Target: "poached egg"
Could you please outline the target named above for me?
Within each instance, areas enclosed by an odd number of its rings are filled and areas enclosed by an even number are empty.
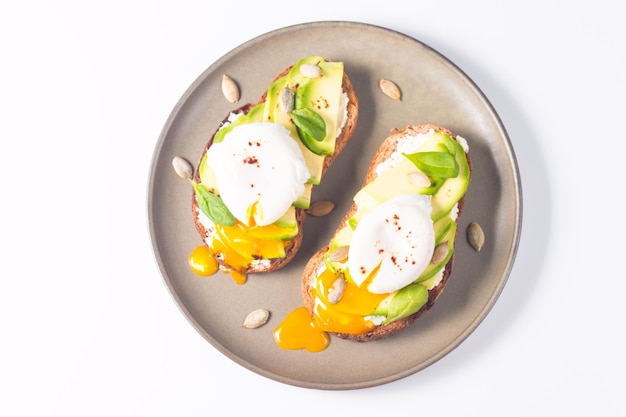
[[[430,262],[435,247],[435,237],[432,220],[430,216],[432,210],[429,197],[417,194],[405,194],[394,197],[363,216],[354,232],[348,255],[348,269],[353,280],[359,288],[366,282],[368,292],[376,294],[391,293],[408,285],[420,275]]]
[[[282,216],[303,192],[310,175],[300,148],[284,126],[267,122],[256,122],[235,127],[225,136],[223,141],[212,144],[207,153],[207,161],[214,171],[216,184],[222,199],[236,219],[248,226],[264,226],[274,223]]]

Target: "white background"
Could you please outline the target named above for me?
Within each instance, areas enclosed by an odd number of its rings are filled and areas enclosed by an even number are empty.
[[[623,270],[625,226],[623,212],[625,138],[625,25],[618,1],[421,1],[345,2],[320,0],[295,2],[123,1],[37,1],[3,2],[0,8],[0,243],[0,416],[108,416],[319,415],[530,416],[614,416],[626,414],[624,399],[626,274]],[[319,20],[349,20],[384,26],[421,40],[454,62],[477,83],[499,113],[512,141],[520,168],[524,200],[523,231],[516,263],[501,297],[478,329],[452,353],[415,375],[379,387],[350,391],[323,391],[292,387],[261,377],[226,358],[203,339],[184,318],[164,285],[153,256],[147,224],[146,191],[152,152],[168,115],[187,87],[213,62],[243,42],[280,27]]]

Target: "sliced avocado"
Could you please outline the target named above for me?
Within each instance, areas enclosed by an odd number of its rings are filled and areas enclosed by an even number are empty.
[[[456,148],[452,145],[456,141],[443,132],[438,131],[434,131],[431,137],[418,148],[415,152],[448,152],[454,154],[456,153]]]
[[[465,152],[460,144],[456,141],[452,141],[456,149],[455,157],[459,167],[459,172],[456,177],[447,179],[433,196],[431,200],[432,210],[432,216],[433,221],[437,221],[447,215],[455,205],[463,196],[467,190],[469,183],[470,171]]]
[[[257,239],[270,240],[287,240],[296,236],[299,230],[296,218],[296,211],[294,206],[291,206],[284,215],[279,218],[275,223],[270,225],[257,227],[252,227],[247,229],[248,235]]]
[[[263,117],[263,121],[282,124],[290,130],[295,132],[295,127],[286,113],[281,110],[279,100],[282,89],[288,85],[289,76],[285,76],[274,81],[269,87],[266,92],[265,104]]]
[[[326,136],[326,124],[323,118],[317,113],[307,107],[294,109],[290,114],[296,126],[300,139],[305,146],[315,154],[322,156],[332,155],[334,152],[334,144],[330,144],[325,140]]]
[[[297,62],[287,75],[275,81],[267,90],[266,105],[262,120],[281,124],[290,130],[292,136],[298,142],[311,176],[309,182],[316,185],[320,183],[325,156],[334,152],[334,148],[337,129],[337,119],[341,102],[343,75],[343,63],[327,63],[323,58],[316,56],[311,56]],[[289,88],[294,94],[295,108],[307,107],[319,114],[323,118],[326,125],[327,135],[324,140],[313,144],[303,142],[294,123],[290,114],[282,110],[280,106],[280,94],[283,88]],[[316,64],[322,69],[323,76],[315,79],[305,77],[300,71],[300,67],[304,64]],[[328,107],[320,110],[314,104],[323,98],[328,101]],[[333,132],[329,136],[328,132]]]
[[[214,138],[214,142],[217,143],[223,141],[225,135],[226,135],[235,127],[244,124],[262,121],[265,107],[266,106],[262,103],[255,106],[246,114],[238,117],[227,125],[222,128],[215,134]]]
[[[387,317],[383,323],[386,324],[405,318],[418,311],[427,303],[429,295],[426,287],[421,284],[414,283],[407,286],[395,293],[388,303],[386,313]]]
[[[403,158],[395,167],[374,180],[355,195],[355,203],[364,209],[363,213],[397,195],[405,193],[415,193],[432,195],[431,203],[432,207],[432,218],[434,222],[447,215],[467,190],[470,172],[465,152],[459,142],[440,132],[436,132],[415,152],[448,152],[454,156],[459,167],[458,176],[445,179],[430,177],[431,187],[420,188],[405,180],[416,167],[407,158]]]
[[[265,103],[265,108],[263,116],[263,121],[281,124],[289,130],[292,137],[298,144],[303,155],[311,176],[309,182],[319,184],[321,177],[321,171],[323,164],[323,158],[315,154],[304,145],[300,139],[295,125],[289,113],[284,111],[281,107],[280,102],[281,91],[285,88],[290,89],[293,93],[298,87],[299,83],[303,82],[303,75],[300,74],[299,69],[300,65],[306,61],[302,60],[297,62],[288,74],[278,79],[271,84],[267,91]]]
[[[320,78],[312,79],[308,79],[306,83],[299,85],[295,95],[295,109],[308,108],[322,117],[325,123],[326,135],[324,139],[320,140],[315,140],[310,138],[306,135],[301,135],[301,138],[307,147],[315,153],[319,155],[331,155],[334,151],[337,131],[338,129],[338,118],[341,102],[343,75],[343,63],[339,62],[332,62],[320,61],[317,65],[321,69],[323,74]]]
[[[296,211],[294,206],[291,206],[286,213],[277,220],[274,224],[279,227],[288,228],[297,228]]]
[[[357,211],[348,221],[348,229],[354,230],[363,216],[381,204],[396,196],[403,194],[430,194],[436,186],[436,190],[431,199],[432,210],[431,217],[435,223],[435,230],[439,229],[443,230],[441,224],[447,225],[451,220],[448,216],[455,205],[467,190],[469,179],[469,168],[465,152],[460,144],[443,133],[435,132],[430,139],[421,146],[418,151],[429,152],[449,152],[453,154],[459,167],[459,171],[456,177],[447,179],[429,178],[431,185],[426,187],[418,181],[411,181],[417,170],[414,164],[407,158],[402,158],[399,163],[373,180],[355,194],[354,201],[357,206]],[[346,231],[345,236],[352,236]]]
[[[343,246],[350,246],[350,245],[354,231],[350,226],[345,226],[337,232],[333,238],[330,245],[332,249],[337,248]]]
[[[427,189],[424,185],[416,180],[412,180],[412,175],[420,175],[414,164],[406,158],[403,157],[397,165],[388,170],[357,192],[354,197],[354,201],[359,207],[362,214],[387,201],[392,198],[401,194],[424,194]]]
[[[274,224],[260,227],[253,227],[248,229],[248,235],[254,238],[264,240],[286,240],[290,239],[294,237],[298,234],[298,229],[297,225],[294,227],[281,227]]]
[[[308,209],[310,206],[312,190],[312,185],[314,184],[309,183],[305,184],[304,183],[305,188],[303,193],[296,199],[293,204],[294,206],[299,208]]]
[[[206,154],[202,159],[198,169],[200,180],[201,185],[205,186],[211,193],[218,194],[216,182],[215,173],[212,167],[205,161],[207,161]]]
[[[427,281],[433,277],[448,263],[454,252],[454,242],[457,230],[457,223],[447,216],[434,223],[434,228],[436,240],[435,241],[435,247],[441,243],[447,243],[448,247],[448,251],[445,257],[439,262],[435,264],[431,262],[422,273],[414,282],[417,283],[422,283],[426,284]]]
[[[378,316],[386,316],[388,312],[389,306],[391,302],[391,301],[397,292],[394,292],[385,298],[371,314],[371,315]]]
[[[317,155],[312,152],[300,141],[298,141],[301,150],[306,164],[309,170],[310,176],[308,182],[314,185],[319,185],[321,181],[322,172],[324,163],[324,158]]]

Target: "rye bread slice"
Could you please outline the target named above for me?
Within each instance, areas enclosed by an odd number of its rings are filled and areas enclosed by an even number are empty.
[[[342,87],[348,98],[347,111],[347,120],[340,134],[337,138],[334,153],[325,158],[322,170],[322,177],[350,140],[355,130],[358,117],[358,99],[350,79],[344,70]],[[240,272],[248,274],[253,273],[265,273],[275,271],[287,265],[297,253],[301,247],[303,236],[303,227],[306,216],[305,209],[296,208],[296,220],[298,224],[298,234],[287,242],[285,249],[286,254],[285,258],[276,258],[252,263],[246,270]],[[192,214],[195,227],[205,244],[212,234],[199,219],[200,211],[196,201],[195,191],[192,191]],[[215,135],[228,121],[231,114],[246,114],[256,105],[247,103],[229,113],[224,119],[208,141],[199,159],[198,166],[213,143]],[[231,267],[225,264],[222,256],[216,254],[216,258],[221,267],[227,270]],[[285,75],[291,70],[292,66],[289,66],[276,76],[276,80]],[[264,93],[256,104],[260,104],[266,101],[266,93]],[[200,181],[197,169],[193,180]]]
[[[366,333],[362,334],[332,333],[340,338],[363,342],[382,338],[397,332],[413,324],[419,317],[432,308],[448,282],[453,266],[454,254],[445,266],[442,279],[436,286],[429,290],[428,302],[417,312],[407,317],[386,325],[379,326]],[[403,130],[393,129],[390,134],[383,142],[377,151],[366,174],[362,188],[374,179],[376,166],[386,160],[395,150],[400,139],[408,134],[425,133],[432,129],[446,134],[456,140],[456,135],[444,127],[428,124],[406,126]],[[315,286],[317,272],[322,264],[324,255],[329,249],[328,244],[312,256],[304,268],[302,283],[302,294],[304,305],[313,315],[314,299],[312,290]],[[353,204],[340,223],[336,231],[338,231],[345,226],[349,218],[354,215],[357,207]],[[465,196],[458,203],[458,216],[460,216],[463,208]],[[467,159],[471,174],[471,160],[467,152]]]

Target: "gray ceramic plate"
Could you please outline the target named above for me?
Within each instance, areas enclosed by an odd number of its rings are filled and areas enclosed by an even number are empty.
[[[148,211],[150,232],[157,262],[169,291],[187,319],[214,347],[237,363],[261,375],[284,383],[302,387],[331,390],[364,388],[390,382],[417,372],[439,360],[456,347],[475,329],[489,312],[505,285],[515,258],[521,227],[521,190],[517,165],[511,144],[498,116],[482,92],[459,68],[428,46],[403,34],[380,27],[350,22],[318,22],[288,27],[257,37],[231,51],[208,68],[186,91],[167,120],[154,152],[148,187]],[[386,339],[365,343],[356,343],[333,338],[328,349],[320,353],[280,350],[273,341],[272,331],[292,309],[301,305],[300,292],[301,271],[306,260],[329,239],[359,186],[372,155],[391,129],[419,123],[431,123],[444,126],[466,138],[470,145],[474,169],[460,226],[455,268],[449,284],[435,306],[412,327]],[[277,73],[300,58],[318,54],[332,60],[343,61],[360,100],[359,122],[353,138],[314,192],[313,200],[329,199],[337,203],[337,209],[325,218],[308,218],[304,227],[304,244],[296,258],[284,270],[266,275],[251,275],[245,285],[236,285],[229,276],[221,273],[209,278],[198,278],[187,266],[187,256],[201,241],[194,228],[190,211],[191,187],[174,174],[171,163],[174,156],[181,156],[196,164],[205,144],[222,119],[235,107],[223,98],[220,88],[222,74],[228,74],[240,84],[242,96],[240,103],[256,102]],[[486,244],[480,252],[473,251],[466,242],[464,232],[470,220],[480,222],[486,234]],[[271,310],[271,319],[265,326],[254,330],[244,330],[240,325],[248,312],[259,308]],[[394,101],[382,94],[377,84],[382,77],[395,81],[403,91],[402,101]]]

